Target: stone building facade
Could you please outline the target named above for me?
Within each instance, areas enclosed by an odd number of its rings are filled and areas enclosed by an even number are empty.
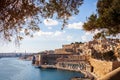
[[[79,43],[75,43],[66,45],[63,45],[62,48],[58,49],[55,49],[54,53],[53,54],[48,53],[38,54],[37,55],[38,66],[43,65],[54,65],[58,68],[62,69],[78,71],[86,71],[95,73],[100,76],[100,77],[113,70],[117,68],[118,67],[120,67],[120,57],[119,59],[120,55],[120,40],[116,39],[107,39],[103,40],[95,40],[80,44]],[[103,53],[109,51],[111,51],[109,50],[115,51],[115,55],[118,57],[118,61],[114,62],[111,61],[97,60],[97,57],[99,57],[98,53]],[[91,57],[93,54],[97,54],[95,55],[96,59],[91,59]],[[105,67],[108,66],[107,68]]]
[[[34,63],[38,66],[44,65],[48,66],[49,64],[49,66],[54,65],[56,68],[69,70],[78,71],[82,71],[89,70],[90,71],[91,70],[91,66],[90,65],[87,61],[86,58],[87,60],[86,56],[82,55],[70,54],[39,54],[35,55],[36,57],[36,63]]]
[[[89,63],[88,61],[87,63],[86,56],[76,55],[71,55],[66,58],[58,58],[57,61],[57,65],[56,63],[57,68],[69,70],[76,71],[86,71],[86,70],[90,72],[91,71],[91,67]]]
[[[70,55],[72,54],[39,54],[40,56],[40,64],[38,65],[55,65],[57,63],[57,59],[63,57],[61,58],[65,58],[69,56]]]

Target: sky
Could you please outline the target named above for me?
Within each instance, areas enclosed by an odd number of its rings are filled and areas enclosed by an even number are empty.
[[[36,52],[34,53],[46,50],[53,50],[58,48],[62,48],[62,45],[65,44],[69,44],[73,42],[86,42],[92,40],[93,34],[99,32],[97,31],[93,32],[95,33],[85,32],[82,27],[85,21],[86,21],[86,17],[89,17],[92,13],[96,13],[96,6],[97,0],[84,0],[84,2],[80,7],[79,9],[80,11],[78,15],[75,15],[71,17],[70,18],[68,22],[69,24],[62,30],[61,31],[62,24],[61,22],[55,19],[43,19],[43,23],[39,24],[40,28],[40,31],[39,32],[35,32],[33,38],[27,37],[26,37],[20,42],[21,44],[19,47],[14,44],[14,42],[12,43],[2,43],[1,41],[0,46],[1,46],[0,49],[0,53],[17,52],[31,52],[29,53]]]

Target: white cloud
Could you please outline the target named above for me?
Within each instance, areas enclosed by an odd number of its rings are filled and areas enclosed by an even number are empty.
[[[85,41],[90,41],[91,40],[93,35],[95,35],[91,32],[85,32],[85,34],[81,36],[82,41],[87,42]]]
[[[64,32],[59,31],[55,31],[53,35],[54,36],[59,36],[63,34]]]
[[[74,20],[76,18],[72,16],[68,18],[70,19],[68,20]]]
[[[46,26],[53,26],[58,25],[58,21],[51,19],[46,19],[43,21]]]
[[[80,37],[82,38],[82,41],[87,41],[88,40],[87,36],[83,35],[85,36]]]
[[[100,30],[96,30],[95,29],[94,34],[100,33],[102,31]]]
[[[85,31],[85,35],[88,36],[92,36],[96,34],[101,32],[101,30],[94,30],[96,31],[86,32]]]
[[[48,27],[48,29],[52,29],[52,27]]]
[[[37,36],[41,36],[46,37],[46,36],[53,37],[57,37],[62,35],[66,32],[65,31],[61,31],[49,32],[48,32],[41,31],[37,32],[33,35]]]
[[[72,41],[72,39],[73,37],[69,35],[66,37],[67,41]]]
[[[91,32],[85,32],[85,35],[89,35],[88,36],[92,34]]]
[[[52,32],[46,32],[41,31],[37,32],[33,35],[38,36],[50,36],[54,33]]]
[[[75,23],[69,24],[67,25],[68,29],[82,29],[83,23],[81,22],[77,22],[79,23]]]

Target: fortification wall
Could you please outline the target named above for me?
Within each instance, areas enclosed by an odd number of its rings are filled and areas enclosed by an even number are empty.
[[[89,59],[90,63],[93,68],[93,73],[96,74],[96,75],[98,78],[103,77],[103,76],[111,71],[112,71],[112,62],[104,61],[94,59],[90,58],[92,59]]]

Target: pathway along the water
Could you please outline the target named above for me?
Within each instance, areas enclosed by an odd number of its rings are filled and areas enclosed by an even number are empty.
[[[24,61],[20,60],[17,58],[1,58],[0,61],[0,80],[69,80],[73,77],[83,76],[83,75],[77,72],[73,72],[60,70],[54,69],[45,69],[35,68],[35,67],[31,65],[31,61]]]

